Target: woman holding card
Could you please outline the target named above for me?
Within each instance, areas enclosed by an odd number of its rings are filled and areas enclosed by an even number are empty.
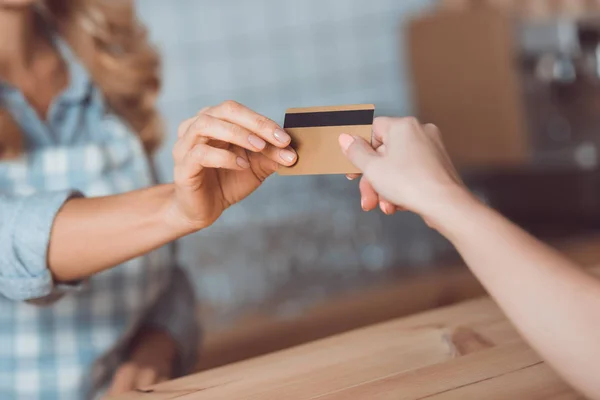
[[[181,124],[173,154],[175,161],[174,184],[156,185],[149,158],[161,140],[161,124],[154,105],[158,88],[158,59],[136,19],[132,1],[82,0],[0,0],[0,398],[73,399],[97,398],[107,390],[114,394],[190,372],[194,366],[199,338],[193,290],[167,243],[211,225],[227,208],[248,196],[281,165],[292,165],[296,158],[288,135],[272,121],[232,101],[204,109]]]
[[[600,399],[600,381],[597,376],[600,369],[600,281],[549,247],[540,242],[477,200],[463,185],[444,148],[440,133],[434,125],[423,125],[413,118],[400,119],[378,118],[374,124],[374,149],[362,139],[346,135],[340,136],[340,145],[347,156],[364,174],[360,184],[363,209],[370,210],[379,206],[387,215],[399,210],[409,210],[422,216],[426,222],[453,243],[473,272],[531,345],[568,381],[591,398]]]

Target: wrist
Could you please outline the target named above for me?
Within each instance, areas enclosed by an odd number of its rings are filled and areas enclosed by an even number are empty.
[[[170,232],[174,235],[176,239],[183,237],[203,229],[207,227],[187,217],[178,204],[176,188],[174,184],[165,185],[166,194],[164,203],[161,209],[160,217],[163,223]]]
[[[452,227],[459,221],[470,216],[478,208],[486,206],[465,187],[457,185],[457,186],[446,188],[431,198],[435,198],[435,202],[429,205],[421,215],[426,220],[430,227],[436,230],[445,237],[449,239]]]

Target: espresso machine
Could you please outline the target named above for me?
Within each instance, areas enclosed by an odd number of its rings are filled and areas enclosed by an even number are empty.
[[[600,16],[589,16],[584,18],[560,17],[537,19],[521,18],[486,7],[457,11],[440,11],[417,18],[409,26],[409,49],[417,114],[424,121],[440,126],[449,153],[464,175],[469,186],[491,205],[525,227],[545,233],[577,229],[600,229]]]
[[[520,76],[531,151],[531,163],[537,167],[558,168],[573,168],[586,171],[595,169],[598,165],[598,146],[600,142],[600,19],[593,19],[582,20],[562,19],[522,22],[518,26],[517,34],[519,49],[517,60]]]

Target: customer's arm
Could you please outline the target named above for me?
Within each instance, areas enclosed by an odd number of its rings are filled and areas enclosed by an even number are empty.
[[[600,282],[572,262],[528,234],[474,198],[461,183],[444,149],[439,131],[432,125],[422,125],[414,119],[376,119],[375,132],[376,152],[363,140],[344,135],[339,140],[349,158],[365,173],[361,187],[363,207],[370,210],[379,204],[389,213],[400,207],[416,212],[454,244],[468,265],[525,338],[562,376],[588,396],[600,399],[600,335]]]

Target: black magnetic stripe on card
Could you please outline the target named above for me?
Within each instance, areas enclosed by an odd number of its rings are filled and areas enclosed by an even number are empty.
[[[330,111],[324,112],[296,113],[288,113],[285,117],[284,128],[305,128],[316,127],[339,126],[372,125],[375,111],[372,108],[367,110]]]

